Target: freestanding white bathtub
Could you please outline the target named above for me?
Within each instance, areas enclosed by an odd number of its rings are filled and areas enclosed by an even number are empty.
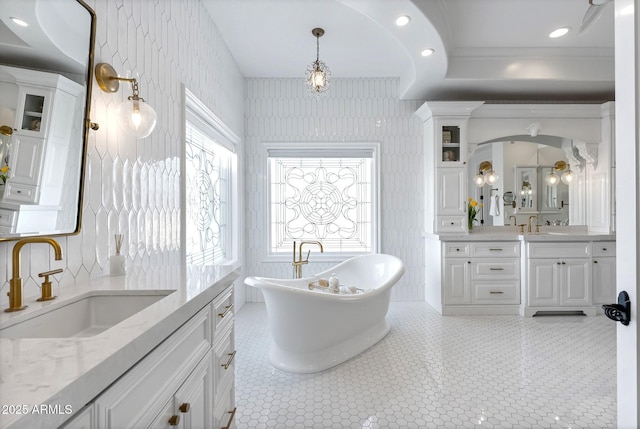
[[[288,372],[301,373],[317,372],[333,367],[363,352],[381,340],[391,329],[385,317],[388,309],[392,287],[404,274],[404,263],[397,257],[384,254],[375,254],[353,257],[324,272],[317,273],[315,277],[327,279],[335,272],[341,285],[362,289],[354,294],[333,293],[329,291],[309,288],[309,283],[315,280],[313,276],[300,279],[278,279],[259,277],[247,277],[244,283],[262,290],[265,301],[272,340],[269,358],[272,366]]]

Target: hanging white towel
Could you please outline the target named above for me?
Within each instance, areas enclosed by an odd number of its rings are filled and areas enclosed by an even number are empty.
[[[501,215],[500,210],[500,198],[499,193],[491,197],[490,212],[491,217],[492,216],[497,217]]]

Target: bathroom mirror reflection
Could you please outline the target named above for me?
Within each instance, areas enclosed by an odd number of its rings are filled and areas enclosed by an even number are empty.
[[[80,229],[84,165],[88,132],[95,23],[95,13],[82,0],[0,0],[0,117],[0,241],[40,235],[66,235],[78,233]]]
[[[575,191],[573,183],[571,187],[560,181],[554,186],[548,185],[545,179],[557,161],[568,162],[565,147],[570,146],[571,142],[560,137],[543,136],[532,141],[523,141],[515,140],[490,142],[477,145],[469,157],[468,174],[470,181],[477,173],[479,164],[483,161],[491,161],[500,180],[492,186],[486,185],[479,188],[470,182],[468,186],[471,197],[484,202],[479,218],[483,225],[496,226],[519,224],[526,223],[529,217],[535,215],[537,223],[543,225],[567,225],[572,224],[570,220],[569,203],[570,193]],[[506,201],[502,196],[513,192],[514,201]],[[499,205],[499,210],[491,210],[492,205]]]

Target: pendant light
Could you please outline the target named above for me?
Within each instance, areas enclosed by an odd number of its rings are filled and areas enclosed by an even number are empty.
[[[306,84],[309,91],[311,93],[319,96],[327,90],[329,85],[330,71],[326,64],[319,59],[319,38],[324,35],[324,29],[320,28],[314,28],[311,33],[316,37],[317,47],[317,55],[316,60],[309,65],[306,71]]]

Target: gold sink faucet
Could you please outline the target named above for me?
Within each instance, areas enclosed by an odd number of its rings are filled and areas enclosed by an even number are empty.
[[[43,243],[51,245],[53,247],[55,255],[55,260],[62,260],[62,250],[58,242],[51,238],[45,237],[32,237],[19,240],[14,246],[12,253],[12,277],[10,280],[10,289],[7,294],[9,298],[9,307],[3,311],[10,312],[19,311],[24,309],[28,306],[23,305],[22,295],[23,289],[22,280],[20,277],[20,251],[25,244],[34,243]]]
[[[517,224],[517,219],[515,215],[511,215],[510,217],[509,215],[509,220],[513,219],[513,226],[516,226]]]
[[[307,254],[306,259],[302,260],[302,248],[304,244],[314,244],[319,246],[321,254],[323,251],[323,244],[319,241],[304,241],[300,243],[298,248],[296,260],[296,243],[294,240],[293,245],[293,260],[292,264],[294,267],[295,272],[294,274],[294,278],[302,278],[302,265],[307,264],[309,259],[310,249]]]

